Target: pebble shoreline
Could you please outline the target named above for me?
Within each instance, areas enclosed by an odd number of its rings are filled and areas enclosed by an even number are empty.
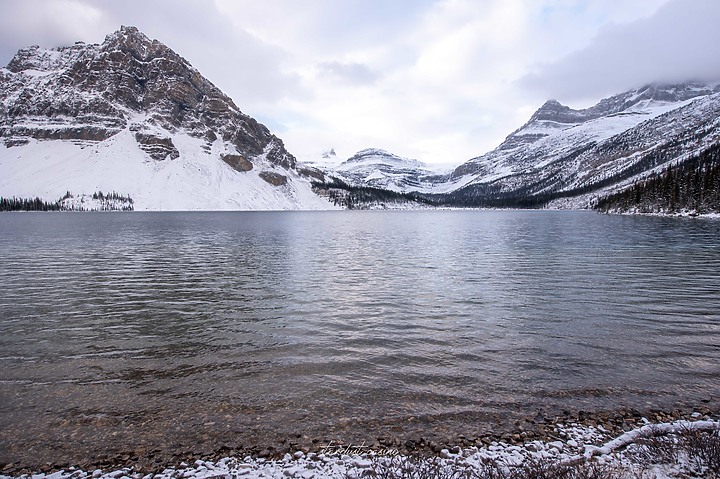
[[[361,467],[351,461],[366,461],[370,457],[432,457],[457,458],[459,454],[480,454],[484,457],[520,458],[523,454],[538,453],[550,459],[561,459],[566,456],[582,453],[585,446],[591,444],[596,445],[650,423],[661,424],[681,420],[693,421],[706,420],[720,421],[720,413],[707,408],[699,408],[685,412],[678,410],[670,412],[655,410],[642,412],[632,409],[613,412],[588,413],[581,411],[572,415],[546,417],[541,414],[515,422],[514,429],[476,438],[458,436],[454,439],[438,440],[419,439],[402,441],[398,438],[380,437],[371,444],[324,443],[316,438],[302,437],[285,441],[281,447],[270,446],[264,449],[207,451],[190,454],[179,454],[168,451],[143,457],[131,454],[112,456],[100,461],[88,461],[72,464],[45,464],[37,469],[14,463],[0,464],[0,479],[18,478],[33,479],[118,479],[124,477],[131,479],[167,478],[233,476],[239,477],[249,473],[244,471],[260,471],[267,467],[275,471],[279,467],[284,471],[290,462],[304,470],[316,470],[321,463],[329,467],[324,473],[312,477],[334,477],[341,468],[346,475],[349,464],[356,469]]]
[[[79,469],[74,467],[47,474],[22,474],[16,479],[189,479],[292,478],[310,479],[355,478],[372,476],[374,467],[391,467],[395,460],[406,461],[408,457],[395,454],[380,456],[371,451],[364,452],[336,449],[329,453],[326,447],[324,452],[318,453],[297,451],[292,454],[287,453],[279,459],[225,457],[215,461],[197,460],[191,463],[186,462],[151,473],[142,472],[130,466],[109,471]],[[553,429],[562,440],[550,441],[531,441],[520,446],[494,441],[481,448],[474,446],[466,448],[455,447],[441,450],[433,460],[444,471],[474,469],[478,471],[491,462],[507,467],[520,467],[527,461],[569,462],[583,456],[589,458],[601,448],[596,445],[611,444],[609,431],[602,427],[584,426],[575,423],[570,425],[556,424]],[[593,458],[595,464],[616,467],[620,477],[631,477],[638,468],[620,452],[609,451]],[[714,433],[720,433],[720,420],[710,420],[706,418],[695,421],[679,421],[673,424],[683,423],[709,426]],[[677,464],[663,469],[656,469],[656,477],[676,477]],[[640,429],[636,427],[625,436],[638,433]],[[13,479],[13,476],[0,474],[0,479]],[[647,418],[641,418],[646,425],[651,424]],[[678,477],[690,477],[680,472]],[[696,412],[696,419],[702,415]],[[669,427],[669,423],[659,423]],[[680,424],[679,428],[688,427]]]

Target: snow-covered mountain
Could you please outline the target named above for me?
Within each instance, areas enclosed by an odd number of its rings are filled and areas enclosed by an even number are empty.
[[[363,150],[343,162],[331,148],[318,156],[315,166],[301,164],[267,128],[248,116],[184,59],[157,40],[151,40],[133,27],[123,27],[97,46],[80,43],[47,51],[36,46],[20,50],[0,74],[0,197],[38,197],[51,202],[64,198],[65,203],[93,204],[89,198],[113,196],[131,199],[136,210],[321,209],[333,208],[327,197],[314,193],[311,182],[326,182],[331,175],[350,185],[380,188],[402,193],[416,192],[439,204],[504,206],[551,204],[558,207],[581,207],[720,142],[720,84],[685,83],[670,85],[650,85],[610,97],[587,109],[574,110],[551,99],[495,150],[467,161],[448,173],[439,174],[423,163],[376,149]]]
[[[56,201],[68,191],[75,195],[91,195],[97,192],[114,192],[131,197],[137,210],[327,209],[334,206],[312,192],[310,180],[324,179],[320,171],[299,165],[280,140],[255,120],[241,112],[235,104],[184,59],[159,41],[150,39],[133,27],[123,27],[99,45],[80,43],[47,51],[36,46],[20,50],[5,68],[0,70],[0,196],[39,197],[49,201]]]
[[[596,200],[702,151],[720,141],[720,85],[689,82],[672,85],[649,85],[610,97],[587,109],[575,110],[550,99],[536,111],[525,125],[510,134],[498,148],[464,163],[447,173],[433,173],[427,165],[376,149],[364,150],[336,166],[321,166],[326,175],[336,177],[351,185],[382,188],[404,193],[417,193],[438,204],[464,206],[541,206],[583,208],[591,206]]]
[[[364,186],[385,189],[402,193],[412,191],[432,191],[434,180],[443,179],[427,165],[417,160],[401,157],[381,149],[370,148],[359,151],[351,157],[335,166],[320,166],[327,174],[339,178],[352,186]]]
[[[491,199],[502,202],[506,199],[536,197],[539,201],[554,200],[556,206],[585,207],[594,198],[628,185],[640,178],[700,151],[720,140],[720,84],[683,83],[674,85],[650,85],[605,99],[589,109],[574,110],[554,100],[547,101],[525,125],[508,136],[497,149],[472,159],[456,168],[446,180],[452,191],[453,198],[461,202]]]
[[[337,166],[334,171],[351,184],[362,184],[373,187],[388,189],[394,191],[404,191],[408,188],[411,188],[417,184],[417,177],[425,172],[423,163],[418,161],[398,156],[381,149],[368,148],[360,151]]]

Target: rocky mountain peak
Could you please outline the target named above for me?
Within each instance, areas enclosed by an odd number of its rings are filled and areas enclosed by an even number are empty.
[[[35,46],[20,50],[7,67],[11,75],[3,80],[0,90],[0,137],[13,137],[11,141],[14,145],[24,137],[102,141],[129,127],[136,131],[140,145],[153,145],[154,158],[163,156],[157,152],[158,145],[167,145],[168,155],[173,156],[175,149],[164,135],[182,130],[191,136],[206,140],[208,152],[215,140],[221,139],[234,153],[249,159],[262,156],[272,163],[287,168],[295,168],[295,158],[286,151],[282,142],[254,119],[242,113],[231,100],[179,55],[158,40],[152,40],[135,27],[123,25],[119,30],[108,35],[101,45],[77,44],[48,51]],[[41,123],[52,123],[54,128],[36,127]],[[157,128],[167,132],[158,136]],[[37,75],[37,70],[48,74]]]
[[[24,70],[32,70],[45,71],[51,69],[51,65],[55,62],[56,55],[52,55],[50,51],[40,51],[39,45],[33,45],[28,47],[20,49],[10,61],[6,67],[10,72],[17,73]]]
[[[122,26],[119,30],[106,36],[105,40],[102,45],[103,51],[110,51],[117,50],[128,53],[137,59],[143,61],[148,61],[151,57],[152,53],[157,54],[158,49],[169,50],[165,46],[156,40],[151,40],[143,33],[133,26]]]
[[[601,100],[595,105],[585,109],[575,110],[563,105],[556,100],[548,100],[539,108],[531,118],[528,124],[539,121],[551,121],[561,123],[580,123],[604,116],[623,112],[644,101],[661,102],[678,102],[718,92],[720,88],[717,84],[708,84],[692,82],[684,82],[675,84],[650,84],[615,95]]]
[[[566,123],[574,121],[573,111],[568,106],[562,105],[559,101],[552,99],[545,102],[533,115],[530,121],[538,121],[545,120]]]

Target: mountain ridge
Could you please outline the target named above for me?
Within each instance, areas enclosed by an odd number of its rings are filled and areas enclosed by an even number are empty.
[[[525,124],[510,134],[497,148],[463,163],[447,174],[434,174],[407,164],[393,172],[393,163],[388,161],[383,177],[401,174],[412,179],[398,188],[391,184],[390,189],[407,194],[418,194],[434,204],[449,206],[591,208],[603,197],[612,194],[668,167],[700,153],[720,141],[720,83],[683,82],[675,84],[650,84],[603,99],[589,108],[574,110],[555,100],[546,101]],[[336,175],[355,187],[388,187],[377,181],[381,175],[373,175],[369,169],[360,169],[352,176],[337,168],[324,170],[329,176]]]
[[[436,173],[427,164],[375,148],[364,149],[343,161],[331,150],[322,151],[322,161],[301,164],[285,147],[283,142],[263,125],[241,111],[234,102],[177,53],[157,40],[151,40],[136,28],[123,26],[99,44],[81,43],[49,50],[34,46],[20,49],[0,75],[0,196],[39,197],[52,202],[69,192],[81,198],[99,192],[113,192],[133,198],[136,209],[328,209],[334,205],[317,193],[317,184],[386,190],[441,205],[460,206],[518,206],[590,207],[599,199],[698,153],[720,141],[720,83],[683,82],[674,84],[650,84],[606,98],[587,108],[577,110],[549,99],[521,127],[510,133],[496,149],[462,163],[447,173]]]
[[[642,167],[651,163],[643,158],[666,149],[674,151],[675,159],[693,153],[718,140],[720,126],[717,117],[720,106],[720,88],[717,83],[705,84],[687,82],[675,85],[654,85],[628,91],[603,100],[586,110],[573,110],[556,102],[547,102],[520,128],[509,135],[504,142],[495,149],[458,166],[451,175],[452,179],[463,184],[458,190],[465,189],[466,197],[497,199],[501,197],[556,194],[565,195],[574,190],[611,187],[607,178],[623,176],[622,181],[637,179],[651,172],[657,165]],[[586,207],[590,204],[584,200],[571,206]],[[683,142],[683,148],[672,147],[671,142]],[[707,132],[704,136],[697,132]]]

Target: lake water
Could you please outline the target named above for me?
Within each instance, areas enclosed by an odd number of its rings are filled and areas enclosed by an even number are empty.
[[[102,450],[145,452],[169,448],[189,452],[282,442],[285,438],[358,441],[383,435],[479,434],[502,419],[547,412],[702,405],[720,396],[720,221],[646,217],[607,216],[588,212],[490,211],[346,212],[200,213],[36,213],[0,215],[0,451],[1,461],[94,457]]]

